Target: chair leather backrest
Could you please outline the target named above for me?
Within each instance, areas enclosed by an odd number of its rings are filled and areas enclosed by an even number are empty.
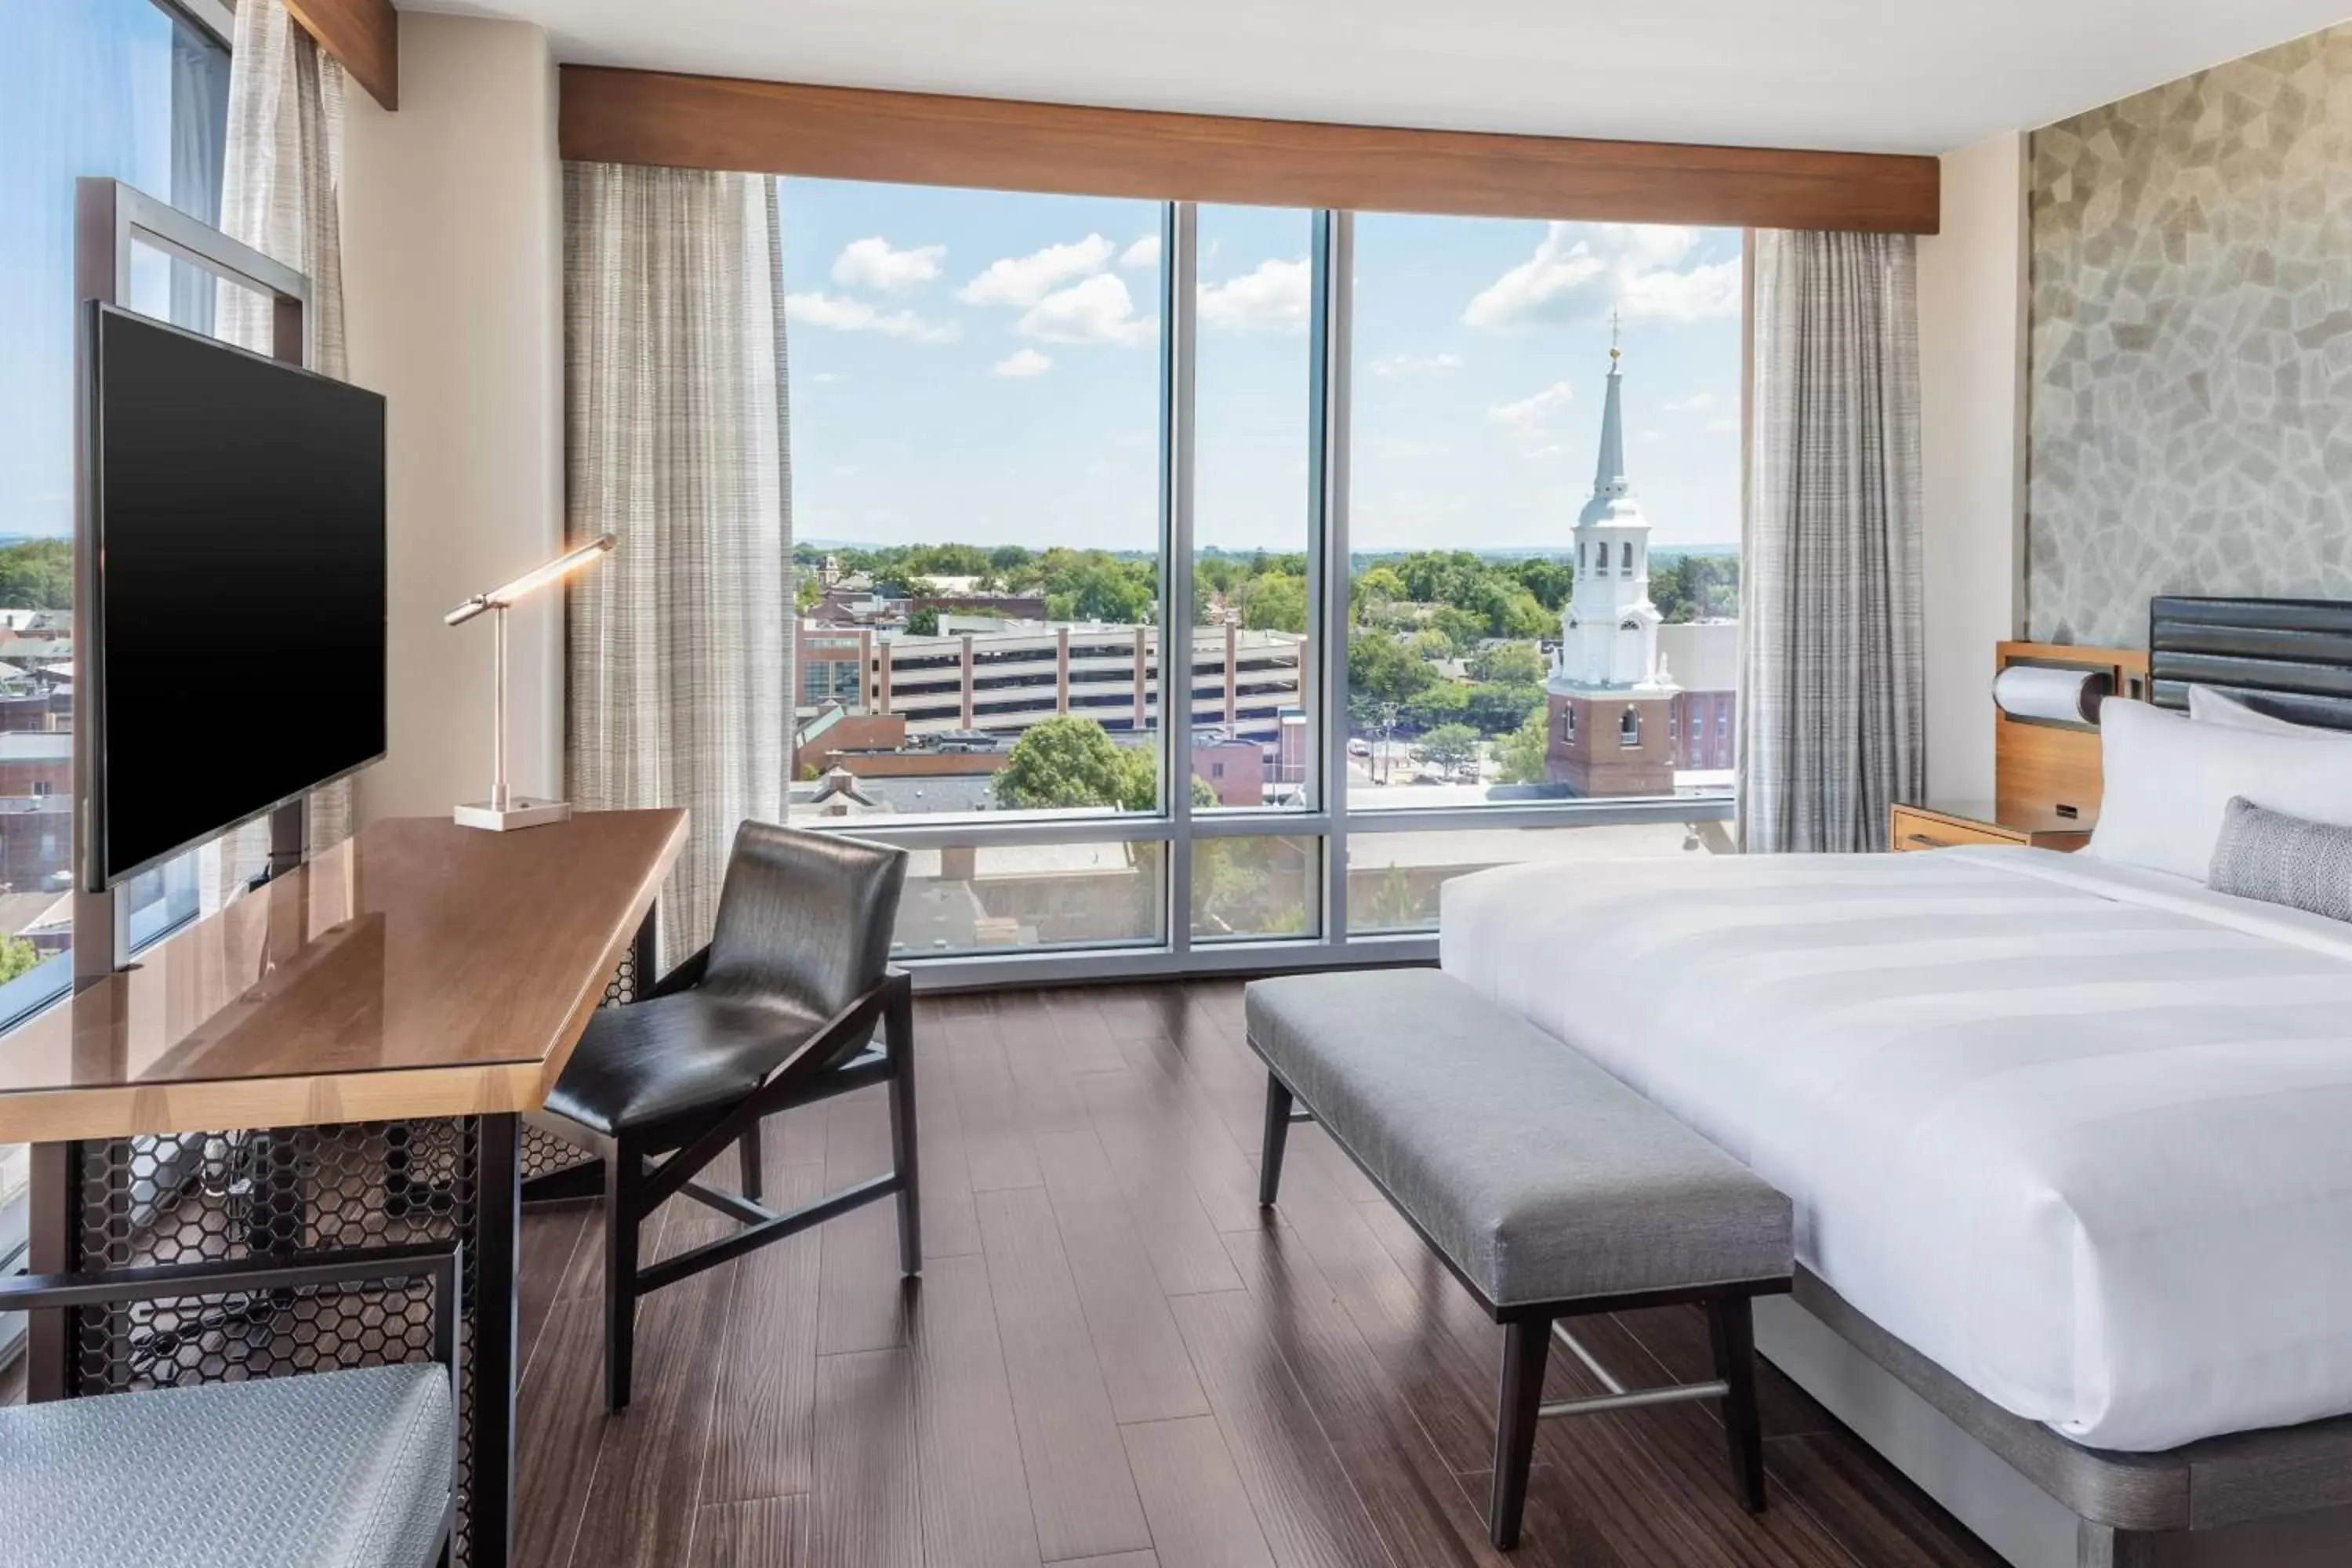
[[[806,1007],[821,1019],[838,1011],[884,978],[908,858],[903,850],[863,840],[746,820],[738,829],[727,868],[702,986],[739,995],[779,997]]]

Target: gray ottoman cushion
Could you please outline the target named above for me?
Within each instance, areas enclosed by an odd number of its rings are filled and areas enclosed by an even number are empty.
[[[352,1568],[426,1568],[436,1550],[450,1483],[457,1433],[446,1368],[426,1364],[355,1370],[55,1402],[0,1414],[0,1568],[183,1568],[348,1565]]]
[[[1788,1278],[1793,1269],[1790,1202],[1706,1141],[1580,1055],[1433,969],[1280,977],[1250,984],[1244,1004],[1250,1041],[1328,1132],[1353,1153],[1465,1276],[1497,1307]]]

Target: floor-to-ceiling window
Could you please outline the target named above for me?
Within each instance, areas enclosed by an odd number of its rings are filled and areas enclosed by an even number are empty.
[[[199,1],[184,9],[149,0],[76,0],[18,8],[0,71],[0,310],[8,348],[0,357],[0,1024],[62,994],[70,975],[73,829],[72,641],[74,417],[74,181],[84,174],[118,177],[209,221],[217,219],[226,102],[228,9]],[[135,259],[131,306],[199,331],[211,327],[213,282],[158,252]],[[192,862],[151,871],[122,890],[131,939],[138,944],[194,911],[196,888]],[[23,1240],[24,1151],[0,1148],[0,1271],[9,1267]],[[14,1343],[16,1321],[0,1317],[0,1355]]]
[[[1736,689],[1743,267],[1738,231],[1379,216],[958,191],[785,178],[798,607],[794,819],[901,842],[914,856],[899,952],[965,978],[1029,959],[1033,974],[1346,961],[1425,949],[1444,880],[1480,865],[1725,847]],[[1189,643],[1189,681],[1165,658]]]

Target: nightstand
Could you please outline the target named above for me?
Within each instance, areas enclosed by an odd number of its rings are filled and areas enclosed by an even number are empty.
[[[2002,808],[1989,801],[1895,805],[1890,811],[1890,849],[1900,852],[1976,845],[2016,845],[2072,853],[2088,843],[2095,820],[2082,817],[2063,817],[2051,808]]]

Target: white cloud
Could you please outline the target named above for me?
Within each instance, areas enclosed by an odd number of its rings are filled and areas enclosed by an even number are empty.
[[[1310,306],[1311,284],[1308,262],[1303,258],[1293,260],[1267,258],[1248,273],[1221,284],[1202,284],[1199,295],[1200,318],[1205,325],[1224,330],[1303,331],[1307,327]]]
[[[1532,258],[1507,271],[1471,300],[1463,317],[1472,326],[1500,328],[1563,323],[1601,318],[1615,308],[1629,321],[1697,321],[1737,316],[1740,301],[1740,264],[1738,258],[1684,266],[1700,241],[1699,230],[1674,226],[1549,224]]]
[[[843,383],[849,379],[845,374],[827,371],[814,373],[795,379],[810,384],[829,384]]]
[[[1053,362],[1049,356],[1034,349],[1024,347],[992,365],[992,374],[1010,378],[1027,378],[1044,374],[1052,368]]]
[[[1735,434],[1740,429],[1740,422],[1737,417],[1726,416],[1710,420],[1706,426],[1707,432],[1720,434]]]
[[[1119,264],[1123,268],[1139,269],[1157,268],[1161,256],[1161,240],[1159,235],[1150,233],[1134,241],[1119,257]]]
[[[1712,409],[1716,406],[1717,400],[1713,393],[1703,391],[1682,399],[1667,401],[1662,405],[1664,410],[1669,412],[1705,412]]]
[[[1083,239],[1066,244],[1050,246],[1026,256],[1000,258],[958,290],[958,298],[970,304],[1025,309],[1034,307],[1061,286],[1102,271],[1117,249],[1112,241],[1097,234],[1090,234]]]
[[[1370,368],[1376,377],[1395,377],[1448,374],[1462,367],[1464,362],[1460,356],[1449,352],[1427,355],[1399,353],[1381,356],[1372,361]]]
[[[868,331],[923,343],[943,343],[956,341],[961,333],[956,321],[930,321],[908,310],[886,312],[863,300],[819,292],[790,294],[786,299],[787,319],[808,325],[844,331]]]
[[[1024,335],[1053,342],[1135,344],[1152,340],[1157,335],[1157,318],[1135,316],[1132,299],[1123,280],[1114,274],[1099,273],[1043,297],[1021,319],[1016,327]]]
[[[1656,444],[1663,439],[1662,433],[1655,429],[1643,429],[1637,432],[1636,440],[1644,444]]]
[[[877,236],[856,240],[845,247],[834,263],[830,273],[834,281],[846,286],[872,288],[895,292],[917,287],[938,279],[947,251],[943,245],[931,245],[905,249],[894,248],[886,238]]]
[[[1559,381],[1525,398],[1511,403],[1491,406],[1487,412],[1490,420],[1514,433],[1532,440],[1539,440],[1546,433],[1554,416],[1572,401],[1573,394],[1570,382]]]

